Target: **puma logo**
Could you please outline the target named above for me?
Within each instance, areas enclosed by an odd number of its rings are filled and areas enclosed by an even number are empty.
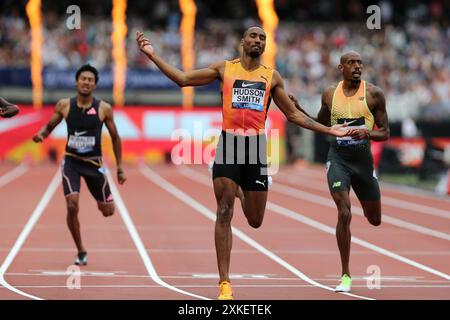
[[[265,186],[265,181],[262,182],[258,180],[255,180],[255,183],[263,185],[264,188]]]

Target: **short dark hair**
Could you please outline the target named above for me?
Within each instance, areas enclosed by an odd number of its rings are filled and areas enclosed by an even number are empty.
[[[250,29],[252,28],[256,28],[255,27],[260,29],[264,31],[265,32],[262,26],[258,25],[252,25],[248,27],[244,30],[244,31],[242,35],[242,36],[244,39]]]
[[[88,71],[93,73],[95,77],[95,81],[96,85],[99,79],[98,72],[98,70],[97,69],[89,64],[85,64],[78,69],[76,73],[76,81],[78,81],[78,79],[81,73],[85,71]]]

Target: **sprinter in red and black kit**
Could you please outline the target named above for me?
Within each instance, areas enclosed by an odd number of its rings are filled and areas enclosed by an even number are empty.
[[[103,122],[107,127],[111,137],[117,165],[117,177],[120,184],[124,183],[126,179],[121,163],[121,141],[115,125],[111,106],[102,100],[95,99],[93,95],[98,79],[98,71],[90,65],[83,65],[76,74],[77,97],[62,99],[56,104],[55,111],[50,120],[32,139],[36,142],[42,142],[64,118],[66,122],[68,133],[64,159],[62,163],[63,187],[67,205],[67,223],[78,250],[78,254],[75,264],[80,265],[87,265],[87,252],[82,243],[78,217],[79,205],[79,197],[81,177],[83,177],[90,192],[97,202],[98,208],[106,218],[114,213],[114,203],[106,175],[107,171],[102,162],[101,139]]]

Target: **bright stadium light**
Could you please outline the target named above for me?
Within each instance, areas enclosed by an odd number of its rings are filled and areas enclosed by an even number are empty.
[[[275,62],[277,50],[275,39],[275,32],[278,25],[278,17],[275,10],[273,0],[257,0],[258,14],[262,22],[264,31],[266,32],[267,39],[265,52],[263,56],[263,63],[271,67],[275,67]]]
[[[180,25],[181,43],[181,48],[182,66],[185,71],[194,69],[195,63],[194,39],[195,35],[195,21],[196,13],[197,9],[194,0],[179,0],[179,3],[182,14],[182,20]],[[194,87],[183,87],[182,90],[183,95],[183,99],[182,104],[184,108],[192,108],[194,99]]]
[[[127,59],[126,56],[125,40],[127,32],[126,17],[127,0],[113,0],[112,16],[113,22],[113,30],[111,38],[113,46],[112,53],[114,64],[114,77],[113,92],[114,104],[117,106],[124,106],[124,94],[126,82]]]
[[[41,0],[29,0],[26,6],[26,10],[29,21],[31,32],[31,57],[30,61],[31,69],[31,77],[33,89],[33,104],[36,109],[40,109],[42,107],[43,93],[42,66],[42,42],[43,44],[42,27]]]

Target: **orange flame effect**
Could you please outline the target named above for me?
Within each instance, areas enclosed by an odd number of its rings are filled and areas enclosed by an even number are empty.
[[[275,32],[279,22],[278,17],[275,10],[273,0],[257,0],[258,14],[263,24],[263,27],[266,33],[267,38],[266,45],[265,53],[262,58],[263,58],[263,63],[271,67],[274,67],[276,58],[277,48],[275,40]]]
[[[112,18],[113,20],[113,32],[111,36],[113,46],[112,50],[112,54],[114,62],[114,73],[113,96],[114,102],[116,106],[124,106],[124,95],[126,80],[127,60],[126,55],[125,40],[127,33],[126,16],[127,0],[113,0]]]
[[[179,0],[179,4],[182,12],[182,20],[180,25],[181,43],[182,66],[185,71],[192,70],[195,64],[194,38],[195,34],[195,18],[197,9],[194,0]],[[183,99],[182,103],[184,108],[189,109],[193,108],[194,94],[194,87],[183,87],[182,90],[183,95]]]
[[[42,108],[43,92],[41,48],[43,42],[42,29],[41,2],[41,0],[29,0],[26,6],[26,10],[29,21],[31,34],[31,57],[30,61],[31,67],[31,77],[33,88],[33,104],[36,110]]]

